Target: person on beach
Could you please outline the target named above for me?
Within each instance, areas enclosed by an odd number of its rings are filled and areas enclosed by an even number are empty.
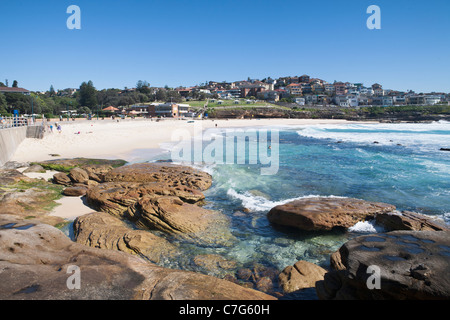
[[[62,131],[62,129],[60,125],[58,125],[57,128],[58,133],[61,133]]]
[[[49,127],[51,133],[53,133],[53,125],[50,124]]]

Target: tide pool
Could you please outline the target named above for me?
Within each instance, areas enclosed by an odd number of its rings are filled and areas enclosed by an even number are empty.
[[[207,201],[205,208],[221,211],[229,217],[231,230],[236,239],[231,247],[201,247],[174,239],[169,239],[178,243],[183,254],[178,260],[161,262],[163,266],[197,271],[221,277],[234,273],[241,268],[249,268],[259,265],[279,271],[299,260],[305,260],[327,267],[330,255],[349,239],[363,232],[378,232],[383,230],[370,223],[361,223],[344,232],[305,232],[271,225],[266,218],[267,212],[273,207],[296,199],[315,196],[338,197],[349,197],[392,204],[400,211],[407,210],[422,213],[450,223],[450,152],[440,151],[441,147],[450,148],[450,122],[437,122],[426,124],[351,124],[320,126],[288,127],[279,128],[279,171],[273,175],[261,175],[261,164],[213,164],[195,163],[191,165],[211,173],[214,184],[205,194]],[[207,270],[192,262],[196,255],[216,254],[235,263],[234,268],[227,270]],[[151,161],[170,159],[170,152],[165,152],[146,160]],[[217,135],[225,134],[223,130],[210,129]],[[172,148],[168,143],[166,150]]]

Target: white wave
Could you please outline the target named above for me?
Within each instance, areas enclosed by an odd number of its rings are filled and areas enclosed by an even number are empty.
[[[296,132],[301,136],[319,139],[330,139],[335,141],[352,142],[360,144],[372,144],[376,141],[381,145],[393,145],[401,144],[402,146],[418,148],[424,151],[437,150],[441,147],[445,147],[450,144],[450,123],[445,121],[441,121],[430,123],[421,123],[417,124],[413,123],[377,124],[356,124],[336,125],[334,126],[328,125],[308,126]]]
[[[302,199],[318,197],[340,198],[344,198],[346,197],[332,196],[328,196],[310,195],[293,198],[277,201],[272,201],[262,196],[254,195],[247,191],[243,193],[238,193],[232,188],[227,190],[227,195],[233,198],[237,199],[241,201],[243,206],[244,207],[252,211],[267,211],[278,205],[282,205],[289,202]]]
[[[385,232],[385,230],[381,227],[377,225],[376,225],[374,220],[370,221],[362,221],[358,222],[353,226],[349,228],[348,229],[349,232],[362,233],[376,233]]]

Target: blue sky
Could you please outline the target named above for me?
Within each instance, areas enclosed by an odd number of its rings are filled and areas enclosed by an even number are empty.
[[[0,45],[0,82],[19,80],[19,86],[32,90],[48,90],[51,84],[57,89],[80,86],[81,82],[92,80],[97,89],[134,87],[138,80],[146,80],[153,86],[189,86],[212,80],[225,81],[307,74],[329,81],[363,82],[366,86],[377,82],[383,84],[384,88],[422,92],[439,91],[450,92],[450,0],[417,1],[413,0],[330,0],[314,1],[292,0],[283,1],[251,0],[194,0],[190,1],[174,0],[74,0],[12,1],[0,0],[0,27],[2,34]],[[81,8],[81,30],[70,30],[66,27],[67,7],[74,4]],[[373,4],[381,8],[381,30],[370,30],[366,27],[367,7]]]

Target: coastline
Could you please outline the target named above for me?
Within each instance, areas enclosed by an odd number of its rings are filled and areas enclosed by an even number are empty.
[[[121,159],[132,162],[132,154],[134,150],[143,149],[159,149],[162,143],[172,142],[172,135],[177,129],[188,130],[193,138],[195,125],[184,120],[164,120],[159,122],[147,120],[122,120],[118,122],[110,120],[92,121],[79,122],[61,122],[62,132],[47,133],[43,140],[33,139],[26,139],[17,149],[11,161],[23,162],[44,161],[49,160],[82,157],[88,158]],[[344,120],[312,119],[265,119],[257,120],[241,119],[219,120],[195,120],[196,123],[200,123],[203,130],[211,128],[228,128],[270,126],[295,126],[327,124],[360,123]]]
[[[161,147],[161,144],[172,142],[172,133],[178,129],[188,130],[193,138],[195,133],[194,123],[189,123],[185,120],[164,120],[159,122],[147,120],[127,120],[118,122],[110,120],[99,120],[101,121],[67,122],[62,122],[62,132],[47,133],[43,139],[26,139],[19,147],[11,160],[21,163],[28,162],[75,158],[79,157],[86,158],[121,159],[131,162],[138,161],[140,157],[135,154],[141,154],[143,149],[148,154],[156,155],[164,151]],[[285,126],[300,126],[326,124],[358,123],[346,120],[310,119],[242,119],[220,120],[195,120],[201,124],[202,131],[212,128],[235,128],[252,127]],[[55,202],[59,204],[48,214],[72,221],[77,217],[95,211],[87,206],[81,197],[72,197],[64,196]],[[52,177],[54,172],[48,172],[44,174],[26,173],[30,178],[43,178],[47,180]],[[60,156],[51,156],[56,154]]]

